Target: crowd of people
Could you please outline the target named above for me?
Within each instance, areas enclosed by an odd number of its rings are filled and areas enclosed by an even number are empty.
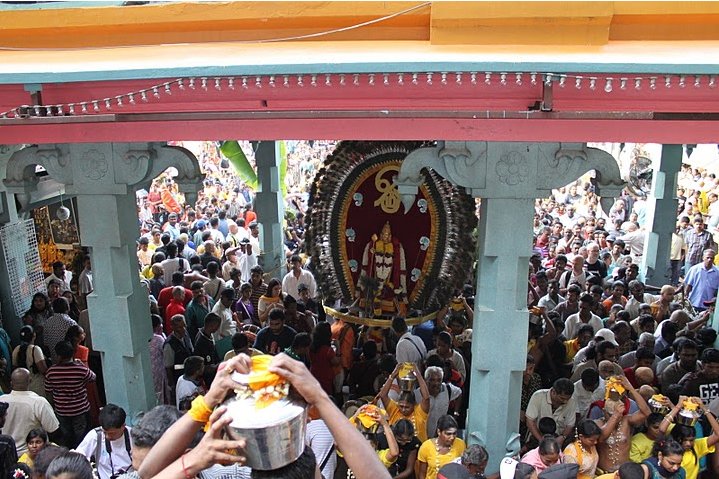
[[[432,319],[411,329],[403,316],[387,317],[387,328],[363,326],[325,314],[321,292],[304,256],[304,217],[308,184],[333,142],[288,142],[288,211],[284,221],[286,270],[268,275],[262,267],[262,249],[253,192],[223,166],[215,143],[202,144],[198,154],[208,178],[196,204],[187,206],[167,173],[137,200],[141,234],[137,242],[137,260],[148,294],[153,334],[148,343],[157,406],[128,427],[124,409],[103,402],[87,359],[92,337],[83,298],[92,291],[91,259],[85,259],[78,280],[58,262],[47,282],[48,295],[38,291],[24,320],[20,343],[12,349],[9,338],[0,337],[6,394],[0,397],[0,474],[18,477],[179,478],[251,477],[382,478],[468,478],[695,479],[719,476],[719,423],[719,351],[713,348],[717,333],[710,327],[719,283],[714,236],[719,222],[716,178],[704,172],[683,168],[676,230],[667,264],[674,276],[666,285],[646,285],[638,279],[647,227],[647,199],[625,193],[605,215],[590,181],[581,180],[537,201],[527,286],[528,328],[526,369],[523,376],[519,417],[520,447],[511,458],[489,457],[483,445],[465,443],[463,433],[469,411],[473,335],[474,285],[465,285]],[[228,372],[248,373],[253,357],[273,355],[269,368],[286,378],[311,407],[304,454],[278,471],[251,470],[245,465],[244,442],[223,437],[222,430],[232,419],[220,404],[235,388]]]

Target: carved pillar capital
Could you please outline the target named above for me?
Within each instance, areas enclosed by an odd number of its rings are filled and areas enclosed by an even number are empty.
[[[431,168],[450,181],[465,188],[475,197],[494,198],[535,198],[549,196],[551,189],[566,185],[591,170],[596,170],[598,193],[604,198],[603,206],[608,209],[614,196],[618,196],[624,185],[616,160],[608,153],[579,143],[463,142],[440,142],[434,147],[422,148],[410,153],[404,161],[396,181],[407,212],[412,205],[421,179],[420,172],[423,168]]]

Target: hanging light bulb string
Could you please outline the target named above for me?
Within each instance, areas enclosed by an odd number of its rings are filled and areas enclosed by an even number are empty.
[[[602,90],[608,94],[616,90],[625,91],[630,89],[655,91],[660,84],[666,90],[673,88],[681,89],[706,87],[714,89],[717,85],[717,75],[654,74],[646,75],[613,75],[609,76],[545,72],[519,72],[440,71],[436,72],[374,73],[330,73],[310,74],[244,75],[239,77],[239,87],[236,87],[236,77],[198,77],[180,78],[113,96],[66,103],[47,105],[22,105],[0,113],[0,119],[23,119],[41,117],[83,116],[99,114],[132,107],[139,102],[159,101],[172,95],[172,88],[218,92],[225,88],[231,91],[246,91],[252,88],[257,89],[295,86],[301,88],[348,88],[360,86],[363,78],[367,86],[381,88],[395,85],[411,89],[421,83],[445,89],[451,85],[461,86],[466,83],[478,88],[498,84],[505,88],[541,85],[580,90],[585,87],[592,91],[597,90],[599,84],[603,83]]]

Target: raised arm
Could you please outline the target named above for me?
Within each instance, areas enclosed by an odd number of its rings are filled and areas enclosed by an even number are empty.
[[[703,412],[712,429],[712,433],[707,439],[707,447],[711,448],[719,442],[719,423],[713,414],[700,398],[695,397],[691,399],[698,404],[700,408]]]
[[[270,371],[280,375],[287,379],[309,404],[315,406],[334,438],[338,448],[342,453],[349,468],[354,472],[356,479],[390,479],[389,473],[380,461],[375,452],[359,431],[349,422],[345,416],[333,403],[303,363],[294,360],[283,353],[274,357],[270,365]]]
[[[381,400],[384,407],[387,408],[390,401],[389,394],[392,384],[397,377],[401,365],[402,364],[398,363],[393,371],[389,376],[383,385],[377,396]]]
[[[620,404],[616,407],[611,416],[601,428],[601,432],[600,436],[599,441],[605,441],[616,428],[623,416],[625,410],[624,406]]]
[[[228,392],[234,389],[235,384],[228,375],[224,373],[225,369],[232,371],[249,372],[251,363],[248,356],[242,354],[221,365],[209,391],[204,397],[200,396],[193,403],[192,409],[171,426],[151,449],[140,467],[139,474],[142,478],[153,478],[182,455],[191,443],[196,433],[204,426],[212,411],[216,407],[224,400]],[[227,446],[233,448],[238,446]],[[216,416],[220,415],[221,411]]]
[[[625,376],[621,376],[622,385],[628,390],[630,395],[637,405],[639,410],[628,417],[629,424],[634,427],[643,424],[647,416],[651,415],[651,410],[645,400],[631,384]]]
[[[382,425],[385,437],[387,441],[389,449],[389,452],[386,457],[387,461],[392,462],[396,460],[400,453],[398,444],[395,437],[393,432],[388,422],[386,415],[382,414],[380,417],[380,424]]]
[[[416,364],[413,364],[414,375],[415,374],[417,378],[420,391],[422,398],[420,405],[422,409],[425,413],[429,413],[430,403],[430,396],[427,384],[426,383]]]

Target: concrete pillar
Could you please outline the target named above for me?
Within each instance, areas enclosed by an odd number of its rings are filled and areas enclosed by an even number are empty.
[[[485,444],[495,464],[510,451],[519,446],[517,429],[519,424],[522,378],[526,363],[528,325],[527,298],[527,275],[531,245],[533,207],[534,199],[521,198],[517,199],[483,198],[481,202],[478,245],[478,269],[475,301],[472,349],[473,367],[470,391],[470,405],[467,422],[468,441]],[[503,345],[498,349],[498,337]]]
[[[281,160],[279,142],[271,141],[260,141],[255,154],[259,187],[256,197],[255,207],[260,227],[260,237],[262,250],[261,263],[267,276],[281,278],[286,273],[282,223],[284,216],[284,205],[282,195],[282,186],[280,182],[280,164]]]
[[[482,198],[479,227],[477,292],[475,299],[472,374],[467,429],[468,442],[484,444],[492,458],[487,473],[495,473],[501,458],[518,453],[519,410],[521,399],[522,372],[525,366],[529,314],[526,307],[528,263],[532,238],[531,222],[535,198],[548,196],[552,189],[569,183],[590,170],[596,170],[598,190],[603,207],[607,210],[624,185],[615,159],[608,153],[579,144],[534,143],[450,142],[439,141],[437,146],[413,151],[405,159],[395,181],[406,212],[413,207],[422,178],[421,169],[431,168],[439,175],[465,189],[474,196]]]
[[[153,335],[148,313],[149,305],[147,292],[139,283],[135,241],[139,234],[134,190],[122,195],[81,195],[77,196],[79,225],[83,246],[89,246],[93,269],[94,291],[86,298],[93,331],[93,348],[102,352],[102,359],[105,389],[108,400],[125,408],[130,413],[148,410],[156,404],[149,359],[148,339]],[[108,221],[109,217],[117,220]]]
[[[643,256],[640,271],[643,275],[646,284],[660,286],[671,283],[670,255],[672,234],[675,230],[677,218],[677,200],[676,195],[678,174],[681,168],[683,151],[681,145],[663,145],[660,159],[654,162],[652,194],[647,200],[646,211],[646,237]]]
[[[179,171],[175,181],[190,203],[194,201],[204,178],[195,157],[187,150],[158,143],[100,143],[95,144],[55,144],[34,146],[18,151],[10,158],[4,183],[8,191],[22,191],[33,185],[35,164],[43,166],[51,177],[64,184],[67,195],[77,195],[80,234],[83,245],[90,248],[93,268],[94,290],[88,298],[88,308],[93,336],[93,348],[101,352],[107,400],[124,408],[131,417],[156,405],[150,369],[148,342],[152,335],[147,291],[140,285],[135,249],[135,240],[139,234],[136,209],[135,190],[148,187],[152,180],[171,165]]]

